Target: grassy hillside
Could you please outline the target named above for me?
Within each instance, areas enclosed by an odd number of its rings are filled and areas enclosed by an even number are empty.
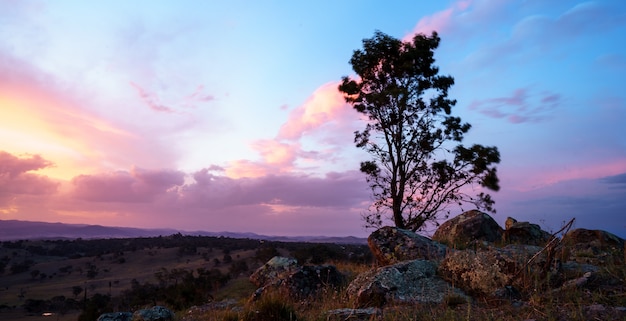
[[[209,301],[212,295],[219,298],[248,296],[254,289],[247,279],[250,273],[276,254],[294,256],[302,262],[321,263],[327,261],[363,263],[367,264],[371,259],[367,246],[305,243],[288,243],[218,237],[185,236],[178,234],[166,237],[90,240],[33,240],[0,242],[0,320],[40,320],[42,313],[51,312],[59,320],[76,320],[81,311],[98,300],[107,300],[107,307],[116,311],[134,309],[156,303],[175,306],[180,309]],[[176,295],[195,288],[198,293]],[[154,297],[165,302],[152,302]],[[140,301],[145,291],[145,302]],[[205,287],[198,286],[202,282],[206,283]],[[194,285],[185,288],[187,282]]]

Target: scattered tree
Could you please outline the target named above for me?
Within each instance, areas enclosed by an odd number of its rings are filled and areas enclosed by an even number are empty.
[[[355,144],[369,153],[373,159],[361,163],[360,170],[366,174],[366,179],[372,191],[374,202],[369,213],[364,215],[367,226],[374,227],[381,226],[388,213],[397,227],[416,231],[422,229],[427,221],[436,223],[438,218],[450,216],[450,205],[474,204],[478,209],[495,212],[491,196],[481,191],[476,197],[471,195],[478,186],[495,191],[499,189],[495,165],[501,160],[497,148],[478,145],[466,147],[461,144],[464,135],[472,127],[467,123],[462,123],[460,117],[451,116],[451,111],[456,102],[448,97],[448,91],[455,81],[452,77],[439,75],[439,70],[434,64],[434,50],[438,47],[440,39],[435,31],[429,36],[418,34],[410,41],[404,42],[377,31],[372,38],[363,40],[363,49],[354,52],[350,62],[357,78],[343,77],[339,90],[344,94],[345,100],[369,119],[364,130],[355,132]]]
[[[77,296],[83,292],[83,288],[80,286],[73,286],[72,289],[72,295],[73,293],[75,300],[77,297]]]

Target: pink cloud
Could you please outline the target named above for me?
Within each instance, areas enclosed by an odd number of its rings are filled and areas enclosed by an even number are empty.
[[[357,119],[356,115],[350,106],[345,103],[345,100],[337,88],[340,82],[330,82],[316,89],[306,102],[291,112],[286,123],[282,125],[277,136],[278,139],[293,140],[298,140],[304,135],[308,134],[331,122],[340,122],[352,119]]]
[[[259,154],[260,159],[255,161],[247,160],[237,160],[229,163],[225,171],[227,176],[235,178],[248,177],[257,177],[272,174],[281,174],[301,170],[297,165],[299,161],[308,162],[314,162],[318,160],[338,157],[337,148],[345,148],[346,144],[352,144],[353,133],[357,122],[361,121],[361,116],[349,106],[337,88],[340,83],[332,82],[323,85],[316,89],[304,103],[291,111],[286,122],[281,126],[275,138],[258,140],[251,143],[251,148]],[[321,152],[318,148],[312,151],[303,150],[302,142],[304,138],[324,146]],[[363,126],[360,122],[358,126]]]
[[[181,111],[176,111],[177,107],[186,108],[196,108],[197,104],[209,102],[215,100],[214,96],[204,92],[204,86],[202,85],[197,86],[195,90],[190,94],[185,96],[181,99],[171,105],[172,107],[165,105],[160,97],[155,93],[150,92],[136,83],[131,81],[130,84],[135,90],[144,103],[151,109],[158,112],[175,113],[181,114]]]
[[[457,20],[461,14],[465,14],[474,4],[472,0],[462,0],[454,3],[447,9],[437,12],[429,16],[424,17],[418,21],[416,25],[410,33],[403,37],[402,41],[411,41],[416,34],[422,34],[429,35],[434,31],[440,34],[449,34],[458,31],[458,24]],[[476,12],[480,12],[481,3],[478,3],[479,8],[474,10]]]
[[[71,194],[74,198],[86,201],[95,202],[148,202],[154,200],[157,195],[165,193],[172,188],[184,184],[184,175],[182,172],[170,170],[145,170],[137,168],[133,168],[130,172],[120,171],[110,173],[94,175],[79,175],[72,180],[73,190]]]
[[[171,113],[175,111],[171,108],[163,105],[155,94],[149,93],[143,88],[131,81],[130,84],[137,92],[139,96],[149,108],[155,111],[160,112],[164,112]]]
[[[59,184],[45,176],[39,175],[35,173],[31,173],[31,171],[36,171],[53,165],[50,161],[46,160],[39,155],[30,155],[25,158],[18,157],[4,151],[0,151],[0,212],[2,212],[2,205],[6,199],[22,195],[46,195],[53,194],[57,191]]]

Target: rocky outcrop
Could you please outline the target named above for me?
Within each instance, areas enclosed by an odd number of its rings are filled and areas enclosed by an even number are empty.
[[[446,244],[451,247],[464,249],[473,242],[478,241],[496,242],[501,240],[503,231],[496,221],[492,217],[485,213],[475,210],[471,210],[453,218],[443,223],[436,231],[433,236],[433,240]]]
[[[486,249],[459,251],[450,254],[443,260],[439,266],[439,274],[446,280],[470,294],[487,295],[493,295],[500,289],[515,282],[514,277],[525,265],[541,248],[535,246],[509,245],[503,248],[490,247]],[[545,263],[541,261],[543,257],[538,257],[534,263],[536,265],[541,265]]]
[[[582,263],[587,263],[599,265],[607,263],[613,263],[624,264],[625,256],[625,240],[611,233],[601,230],[591,230],[579,228],[569,232],[563,237],[562,242],[567,251],[566,259]]]
[[[132,321],[174,321],[174,313],[168,309],[164,307],[160,306],[155,306],[149,309],[142,309],[134,312],[132,317]]]
[[[454,295],[466,298],[464,293],[450,285],[436,275],[437,266],[434,262],[425,260],[412,260],[378,268],[359,275],[347,288],[348,295],[361,307],[380,307],[387,303],[441,303],[447,296]]]
[[[368,238],[368,245],[376,260],[379,266],[389,265],[404,261],[419,259],[440,260],[445,256],[447,247],[426,237],[417,234],[411,231],[388,226],[379,229],[372,233]]]
[[[110,313],[105,313],[99,316],[97,320],[98,321],[131,321],[133,314],[130,312],[114,312]]]
[[[174,321],[174,313],[170,310],[162,306],[155,306],[149,309],[144,309],[138,310],[133,313],[129,312],[119,312],[107,313],[103,314],[98,317],[97,321]]]
[[[279,257],[274,257],[261,267],[254,272],[250,277],[250,281],[260,288],[255,292],[253,299],[258,298],[268,287],[280,288],[285,290],[292,295],[300,297],[304,297],[314,294],[319,290],[325,287],[337,287],[343,283],[345,278],[333,265],[299,266],[294,258]]]
[[[279,280],[285,279],[289,274],[296,272],[299,268],[299,266],[296,259],[284,257],[275,256],[254,272],[249,278],[252,283],[258,287],[262,287],[270,284],[275,283]]]
[[[506,228],[502,236],[502,241],[506,244],[519,244],[543,246],[547,244],[551,237],[551,234],[541,229],[539,225],[526,222],[520,222],[510,217],[508,217],[505,223]]]

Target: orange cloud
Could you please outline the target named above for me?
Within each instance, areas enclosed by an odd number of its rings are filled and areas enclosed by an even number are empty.
[[[2,106],[2,117],[0,117],[0,144],[6,150],[13,153],[27,153],[35,151],[42,154],[57,165],[41,169],[40,173],[56,178],[67,180],[78,174],[95,170],[97,162],[105,158],[104,152],[96,148],[94,143],[111,140],[120,141],[132,138],[131,134],[81,110],[75,102],[35,85],[12,84],[0,79],[0,106]]]
[[[259,177],[267,175],[287,172],[293,169],[295,160],[300,152],[300,145],[292,143],[291,144],[280,142],[277,140],[259,140],[252,143],[251,147],[259,153],[262,159],[261,161],[257,161],[239,160],[231,163],[225,171],[227,176],[232,178],[253,177]]]

